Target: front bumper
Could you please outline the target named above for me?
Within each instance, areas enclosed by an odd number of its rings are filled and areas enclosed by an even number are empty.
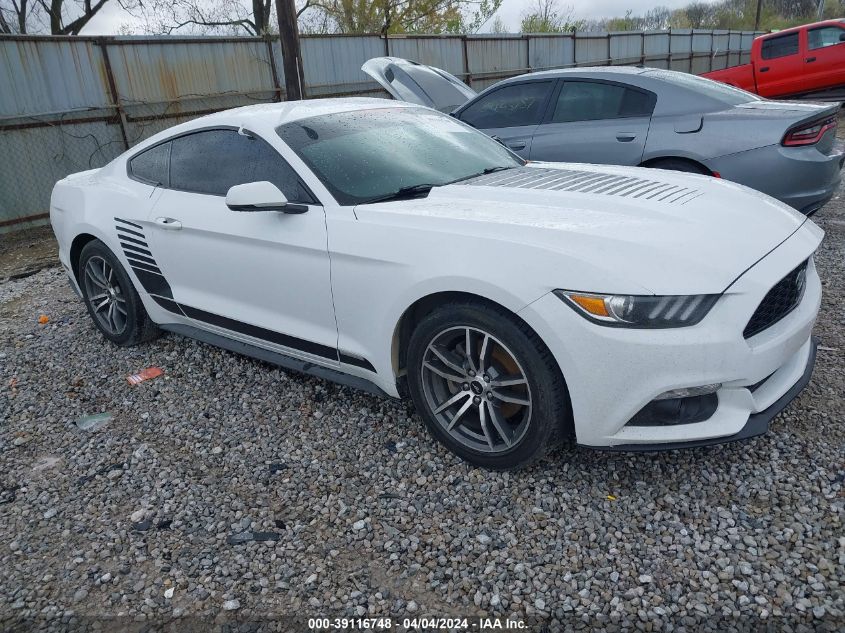
[[[724,444],[749,439],[765,434],[769,429],[770,422],[794,400],[810,381],[814,369],[818,344],[816,337],[811,337],[809,344],[809,355],[803,373],[797,382],[775,402],[763,411],[750,415],[746,424],[738,433],[730,436],[709,438],[700,440],[664,443],[660,444],[643,444],[619,445],[607,447],[592,447],[600,450],[624,452],[657,452],[701,447]]]
[[[821,300],[821,283],[812,260],[808,266],[804,296],[798,306],[778,322],[746,340],[742,330],[770,288],[814,252],[822,236],[818,230],[801,230],[735,281],[705,318],[694,327],[658,330],[608,328],[587,321],[550,292],[521,311],[520,315],[540,335],[558,361],[569,392],[575,436],[578,445],[626,450],[669,448],[713,444],[753,435],[795,395],[787,396],[794,389],[798,392],[815,350],[811,335]],[[636,414],[661,394],[671,390],[719,383],[717,408],[707,419],[684,424],[646,425],[628,424]]]

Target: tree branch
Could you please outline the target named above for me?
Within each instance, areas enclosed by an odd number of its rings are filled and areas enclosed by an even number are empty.
[[[27,0],[21,0],[20,6],[13,2],[15,9],[17,13],[19,33],[23,34],[27,33],[26,16],[27,18],[27,7],[26,9]]]
[[[251,21],[246,19],[226,21],[209,21],[190,19],[172,26],[171,26],[166,29],[168,35],[182,27],[191,24],[199,26],[215,27],[228,26],[239,26],[245,29],[252,35],[257,35],[257,31],[255,26]]]
[[[11,29],[5,18],[5,10],[0,7],[0,33],[7,34],[11,34]]]
[[[318,6],[316,2],[312,2],[312,0],[306,0],[306,1],[303,6],[299,9],[298,9],[296,13],[297,17],[301,16],[306,10],[314,6]]]
[[[90,5],[90,0],[86,0],[86,8],[85,13],[65,26],[59,28],[58,32],[53,31],[54,34],[65,35],[78,35],[81,30],[90,20],[105,4],[108,0],[100,0],[94,5]],[[61,5],[61,0],[55,0],[53,3]],[[58,13],[59,23],[61,19],[60,7]]]

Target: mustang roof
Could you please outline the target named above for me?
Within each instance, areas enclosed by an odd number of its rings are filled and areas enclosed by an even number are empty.
[[[388,99],[375,98],[347,97],[257,104],[226,110],[204,116],[169,128],[152,136],[126,152],[131,154],[176,135],[197,129],[216,126],[239,126],[259,128],[276,127],[289,122],[324,114],[367,109],[419,107],[414,104]]]
[[[360,97],[312,99],[307,100],[275,103],[266,103],[244,106],[208,115],[193,121],[203,125],[221,123],[225,120],[230,124],[237,122],[246,125],[249,120],[259,120],[264,124],[271,123],[276,126],[293,121],[320,115],[348,111],[389,107],[419,107],[412,104],[388,99]]]

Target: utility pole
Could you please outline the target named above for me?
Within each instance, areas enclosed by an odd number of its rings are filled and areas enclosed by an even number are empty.
[[[276,0],[277,13],[285,79],[286,101],[304,99],[304,78],[297,21],[297,15],[294,0]]]
[[[759,32],[760,24],[761,10],[762,4],[762,0],[757,0],[756,13],[754,30]]]

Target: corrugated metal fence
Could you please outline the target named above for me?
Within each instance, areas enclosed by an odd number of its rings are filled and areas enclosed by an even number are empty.
[[[57,37],[0,36],[0,232],[45,221],[52,184],[69,173],[98,167],[159,130],[206,113],[252,103],[285,99],[280,43],[275,38]],[[304,36],[301,41],[307,97],[384,93],[359,68],[368,58],[385,55],[402,57],[443,68],[479,90],[507,77],[540,70],[575,66],[635,64],[699,73],[746,62],[754,32],[676,30],[668,31],[534,35],[381,37],[376,35],[350,36]]]

